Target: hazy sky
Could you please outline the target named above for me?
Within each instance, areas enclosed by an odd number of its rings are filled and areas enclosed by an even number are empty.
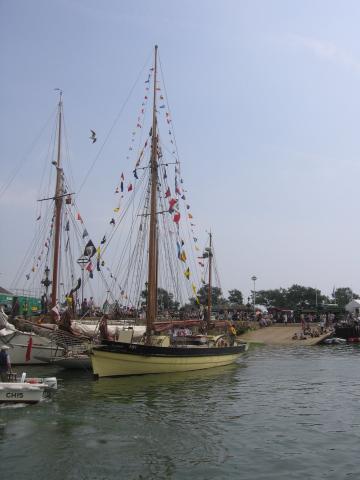
[[[137,76],[152,53],[153,45],[158,43],[182,166],[199,230],[213,229],[223,289],[239,288],[247,295],[252,286],[250,276],[258,276],[257,289],[287,287],[295,283],[316,287],[329,295],[334,287],[348,286],[360,292],[360,184],[360,5],[359,1],[204,0],[160,1],[76,0],[0,0],[1,75],[0,80],[0,143],[0,187],[7,182],[17,164],[22,163],[22,168],[0,201],[1,223],[0,248],[0,285],[8,288],[33,235],[36,202],[43,157],[30,154],[31,146],[57,103],[54,86],[64,89],[64,106],[76,192],[98,151],[89,142],[89,128],[95,128],[100,139],[107,135]],[[111,207],[114,179],[122,168],[117,151],[122,147],[115,141],[108,146],[86,182],[78,200],[93,232],[99,235]],[[132,111],[119,120],[119,136],[128,134]]]

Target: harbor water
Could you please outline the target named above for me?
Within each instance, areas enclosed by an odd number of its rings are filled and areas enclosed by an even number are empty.
[[[0,456],[2,477],[22,479],[127,479],[131,480],[158,479],[277,479],[360,479],[359,443],[360,439],[360,347],[346,345],[326,347],[253,347],[236,365],[212,370],[179,374],[93,380],[90,374],[39,367],[26,368],[30,375],[57,375],[60,387],[53,399],[34,406],[1,406],[0,411]]]

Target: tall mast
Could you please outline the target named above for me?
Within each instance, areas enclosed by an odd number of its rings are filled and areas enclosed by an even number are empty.
[[[154,79],[153,102],[152,138],[152,143],[150,167],[151,173],[151,189],[150,212],[149,246],[148,269],[147,313],[147,319],[146,342],[150,344],[152,327],[155,321],[157,312],[157,225],[156,211],[157,205],[157,189],[158,175],[157,152],[157,136],[156,113],[156,95],[157,73],[157,45],[155,46],[154,65]]]
[[[58,284],[59,268],[60,245],[61,217],[61,212],[63,199],[62,198],[62,179],[61,156],[61,141],[62,119],[62,92],[60,89],[60,96],[58,106],[58,138],[57,153],[56,172],[57,170],[56,178],[55,201],[55,212],[54,235],[53,269],[52,290],[51,307],[53,308],[57,303]]]
[[[212,301],[212,259],[213,255],[212,250],[212,234],[210,231],[209,236],[209,268],[208,289],[208,313],[207,320],[209,326],[210,324],[211,319]]]

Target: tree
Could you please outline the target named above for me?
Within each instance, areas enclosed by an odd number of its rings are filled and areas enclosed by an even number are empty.
[[[353,292],[351,288],[347,287],[342,287],[336,289],[332,296],[340,307],[343,307],[353,299],[358,299],[359,297],[358,295]]]
[[[281,288],[279,289],[267,290],[263,290],[256,292],[256,303],[268,307],[286,307],[286,294],[287,290]]]
[[[243,304],[243,297],[242,292],[236,289],[231,289],[233,290],[229,290],[228,302],[238,304]]]
[[[329,303],[329,299],[324,295],[322,295],[320,290],[310,287],[305,287],[300,285],[294,284],[290,288],[286,289],[283,288],[271,290],[263,290],[256,293],[256,303],[264,305],[267,307],[274,307],[295,309],[319,305],[323,303]]]
[[[222,296],[222,292],[220,288],[218,287],[212,287],[211,290],[212,305],[217,305],[225,303],[226,301]],[[205,305],[207,305],[208,299],[208,285],[205,285],[199,289],[197,293],[197,294],[200,304]]]
[[[158,288],[157,291],[158,310],[177,310],[179,306],[179,302],[174,300],[174,294],[162,288]],[[141,293],[141,298],[143,298],[143,300],[142,304],[146,306],[147,296],[147,290],[143,290]]]
[[[305,308],[303,307],[318,305],[327,302],[327,297],[321,294],[320,290],[310,287],[306,287],[295,284],[287,290],[286,298],[288,306],[293,309],[298,308]]]

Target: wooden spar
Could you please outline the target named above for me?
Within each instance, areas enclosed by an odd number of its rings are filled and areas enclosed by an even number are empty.
[[[212,234],[210,231],[209,236],[209,268],[208,289],[208,311],[207,320],[209,326],[210,324],[211,319],[212,303],[212,252]]]
[[[60,161],[61,163],[61,141],[62,119],[62,91],[60,91],[60,97],[58,107],[58,135],[57,158],[56,171],[57,169],[55,196],[55,211],[54,234],[53,270],[52,287],[51,308],[55,307],[57,303],[59,261],[60,251],[61,216],[61,212],[63,200],[62,195],[62,171]]]
[[[157,312],[157,225],[156,211],[157,203],[157,186],[158,176],[157,153],[157,136],[156,113],[156,93],[157,71],[157,44],[155,47],[154,72],[153,114],[152,127],[152,143],[150,167],[151,169],[151,188],[150,211],[149,247],[148,258],[148,277],[147,300],[147,316],[146,343],[151,343],[151,336],[152,326],[155,321]]]

